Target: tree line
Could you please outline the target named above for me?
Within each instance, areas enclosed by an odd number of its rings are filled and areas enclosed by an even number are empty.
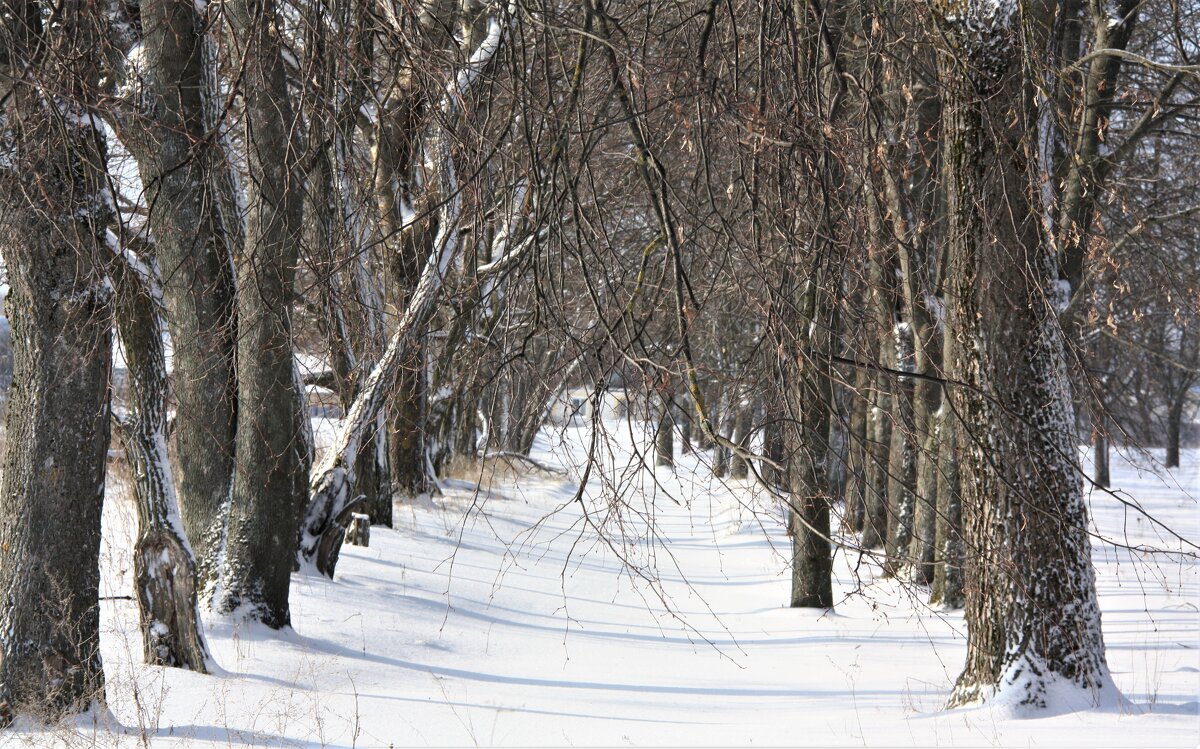
[[[388,0],[0,0],[0,233],[14,346],[0,501],[0,714],[76,712],[104,698],[99,648],[98,551],[108,449],[122,447],[139,511],[135,579],[147,662],[204,671],[211,667],[199,611],[287,627],[290,575],[302,565],[332,578],[347,525],[356,512],[390,527],[393,505],[435,488],[457,460],[528,459],[537,433],[568,388],[588,388],[594,439],[603,432],[599,403],[616,381],[656,430],[654,464],[670,466],[680,448],[701,452],[715,475],[747,480],[782,503],[791,540],[791,606],[831,608],[833,548],[855,549],[967,616],[969,652],[950,704],[967,704],[1004,691],[1037,708],[1060,680],[1099,702],[1115,691],[1106,664],[1092,567],[1085,485],[1106,488],[1109,445],[1166,442],[1166,466],[1178,465],[1200,365],[1195,181],[1198,11],[1188,0],[996,0],[603,2]],[[315,456],[305,392],[316,385],[334,392],[344,411],[333,447]],[[114,332],[128,372],[128,392],[113,400]],[[301,372],[298,353],[321,360],[319,371]],[[1092,470],[1080,464],[1080,441],[1093,445]]]

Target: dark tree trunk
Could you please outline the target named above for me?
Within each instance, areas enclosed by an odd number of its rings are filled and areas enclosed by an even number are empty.
[[[793,419],[788,430],[788,467],[792,548],[792,574],[791,607],[833,608],[832,584],[831,497],[827,473],[831,416],[834,394],[829,361],[825,358],[810,356],[808,350],[827,350],[832,345],[834,304],[818,285],[829,256],[818,250],[810,260],[809,273],[796,294],[796,307],[802,315],[793,328],[809,331],[797,341],[796,359],[784,363],[788,370],[787,410]]]
[[[936,523],[940,430],[944,412],[941,408],[941,388],[939,384],[927,379],[917,379],[914,392],[914,417],[918,450],[916,472],[915,509],[908,558],[912,566],[913,581],[922,585],[929,585],[933,583],[936,534]],[[923,354],[920,358],[919,371],[929,377],[943,372],[941,353],[945,345],[930,321],[926,320],[923,324],[917,325],[918,331],[925,329],[922,339]]]
[[[1097,487],[1107,489],[1111,486],[1110,463],[1110,447],[1106,421],[1102,414],[1095,415],[1094,458],[1095,463],[1094,468],[1094,482]]]
[[[236,469],[230,507],[219,611],[256,619],[275,629],[290,624],[288,596],[296,546],[298,518],[307,495],[305,419],[293,358],[290,306],[293,296],[294,271],[302,232],[302,185],[293,133],[295,126],[284,70],[273,0],[238,0],[226,7],[240,57],[244,59],[243,86],[250,174],[246,244],[238,263],[238,366],[239,406],[236,442]]]
[[[409,352],[407,362],[402,369],[386,414],[388,425],[388,461],[391,472],[391,484],[394,501],[409,503],[426,490],[427,476],[425,461],[425,416],[423,403],[424,383],[423,370],[424,346],[418,343]]]
[[[48,721],[104,701],[104,679],[100,660],[99,579],[98,561],[110,413],[108,381],[111,357],[111,293],[104,276],[112,255],[104,237],[112,214],[104,170],[103,135],[93,125],[83,103],[65,96],[47,99],[43,83],[55,91],[94,92],[94,81],[84,77],[99,66],[92,52],[97,42],[87,33],[95,19],[76,3],[68,3],[54,26],[44,31],[41,18],[52,9],[33,2],[7,6],[17,16],[0,17],[8,49],[0,55],[0,73],[12,87],[0,106],[0,138],[6,150],[0,169],[0,243],[11,291],[4,305],[11,319],[14,371],[8,406],[0,498],[0,718],[0,726],[22,712]],[[29,62],[37,47],[53,62],[36,69]],[[36,71],[29,74],[4,70],[5,63]]]
[[[962,443],[959,439],[959,421],[948,392],[943,390],[942,402],[937,416],[936,449],[937,463],[936,516],[934,532],[934,572],[930,602],[955,609],[963,606],[963,579],[962,506],[959,485],[959,449]],[[942,337],[942,354],[943,370],[948,372],[953,359],[954,336],[950,334],[950,316],[957,305],[952,301],[953,291],[947,288],[945,295],[947,314]]]
[[[785,455],[786,451],[784,425],[780,415],[776,413],[769,417],[764,427],[764,446],[766,457],[776,465],[764,464],[762,471],[764,480],[770,485],[782,489],[786,479],[785,472],[782,468],[786,462]]]
[[[924,415],[918,417],[918,422],[924,420],[925,428],[917,427],[923,440],[918,458],[916,504],[911,542],[908,555],[913,567],[913,581],[922,585],[929,585],[933,583],[936,534],[936,512],[937,502],[939,447],[942,411],[933,411],[926,405]],[[919,385],[917,400],[925,398]]]
[[[147,219],[162,277],[166,321],[172,338],[174,369],[172,382],[175,416],[171,438],[175,446],[177,487],[183,526],[196,554],[200,588],[210,592],[215,581],[233,472],[236,390],[234,377],[235,321],[234,285],[230,248],[241,238],[241,217],[230,209],[235,203],[233,175],[221,138],[210,138],[220,107],[207,24],[192,4],[158,0],[146,0],[139,5],[144,37],[138,71],[120,87],[130,95],[118,111],[120,137],[137,163],[150,211]]]
[[[1030,204],[1039,173],[1036,163],[1027,167],[1037,128],[1032,82],[1023,75],[1024,40],[1033,27],[1025,6],[980,1],[961,4],[953,19],[942,19],[952,54],[941,59],[945,112],[945,186],[951,298],[949,334],[955,339],[949,377],[966,385],[947,389],[952,409],[961,416],[961,487],[966,555],[964,594],[968,639],[967,660],[950,699],[953,706],[999,697],[1033,710],[1047,707],[1049,700],[1069,699],[1081,707],[1116,697],[1106,663],[1087,531],[1088,519],[1075,452],[1077,442],[1062,329],[1048,301],[1058,274],[1052,244],[1041,236],[1037,209]]]
[[[1186,399],[1186,390],[1172,402],[1168,411],[1167,428],[1166,467],[1170,468],[1180,466],[1180,459],[1181,428],[1183,409]]]
[[[865,470],[865,513],[861,544],[864,549],[884,548],[888,535],[889,491],[889,456],[894,424],[893,392],[895,388],[893,378],[885,372],[874,372],[873,391],[867,421],[868,445]],[[894,263],[891,253],[872,248],[868,260],[868,276],[869,284],[868,303],[870,313],[867,330],[881,366],[885,368],[896,368],[896,346],[893,338],[894,282]],[[872,221],[872,235],[882,235],[882,229],[875,225],[875,212],[870,212],[869,217]]]
[[[731,457],[729,448],[718,444],[713,447],[712,475],[717,478],[725,478],[729,472],[730,457]],[[720,418],[719,435],[727,440],[731,438],[733,432],[735,416],[732,401],[726,401]]]
[[[474,458],[477,454],[476,407],[477,403],[472,390],[468,390],[458,397],[455,409],[455,441],[454,450],[457,455]]]
[[[794,443],[789,453],[790,494],[794,516],[792,520],[792,573],[791,607],[833,608],[830,500],[825,472],[828,447],[829,405],[833,390],[826,372],[818,372],[816,362],[808,362],[805,368],[810,374],[799,378],[802,383],[796,394],[801,410],[799,424],[793,431]]]

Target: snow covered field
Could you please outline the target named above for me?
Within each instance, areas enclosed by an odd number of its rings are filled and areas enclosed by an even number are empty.
[[[571,475],[589,435],[583,426],[540,437],[535,456],[565,473],[536,472],[497,483],[486,493],[461,480],[451,482],[446,495],[397,512],[397,530],[373,528],[370,548],[344,547],[336,581],[297,577],[293,581],[291,632],[209,622],[208,638],[223,674],[207,676],[144,666],[130,584],[133,506],[126,498],[108,502],[104,550],[103,654],[108,680],[108,712],[53,730],[0,734],[0,746],[96,746],[707,745],[1196,745],[1200,738],[1200,568],[1193,559],[1147,551],[1184,546],[1112,496],[1095,494],[1091,506],[1101,539],[1093,539],[1109,664],[1130,705],[1124,709],[1015,720],[991,709],[940,711],[966,650],[961,615],[925,607],[924,592],[873,579],[875,568],[856,553],[839,550],[835,570],[842,599],[833,615],[787,609],[789,547],[776,510],[743,482],[712,482],[693,456],[652,474],[630,464],[631,435],[625,422],[610,422],[618,442],[605,448],[604,470],[593,474],[584,501],[575,501],[577,477]],[[1135,503],[1194,543],[1200,539],[1200,451],[1184,454],[1184,470],[1159,475],[1114,455],[1114,484],[1123,500]],[[614,484],[636,499],[619,512],[607,502]]]

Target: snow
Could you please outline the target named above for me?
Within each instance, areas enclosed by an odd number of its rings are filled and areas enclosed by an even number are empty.
[[[292,630],[276,632],[226,619],[209,620],[208,641],[221,671],[213,677],[143,665],[135,602],[106,599],[101,610],[108,708],[65,727],[5,734],[6,745],[191,746],[263,745],[348,746],[511,744],[525,745],[972,744],[1195,746],[1200,725],[1200,577],[1195,558],[1149,550],[1186,548],[1181,541],[1115,498],[1097,492],[1090,499],[1097,528],[1093,543],[1109,666],[1126,701],[1074,714],[1049,691],[1050,711],[1031,721],[1005,704],[941,711],[966,652],[961,614],[924,606],[925,594],[876,577],[872,562],[838,550],[835,613],[788,609],[787,545],[778,510],[745,482],[712,480],[694,455],[678,457],[678,473],[631,466],[631,454],[653,448],[643,424],[607,420],[610,442],[600,441],[602,459],[580,501],[573,476],[590,436],[587,424],[540,435],[533,457],[563,469],[564,475],[541,472],[500,480],[484,493],[462,479],[446,479],[447,495],[397,508],[397,529],[372,528],[370,548],[344,546],[335,582],[316,575],[293,577]],[[1113,456],[1113,479],[1119,495],[1193,541],[1200,538],[1200,451],[1189,451],[1180,471],[1157,470],[1146,455]],[[129,595],[135,513],[130,500],[118,497],[105,507],[102,596]],[[605,487],[622,486],[630,505],[617,515]]]

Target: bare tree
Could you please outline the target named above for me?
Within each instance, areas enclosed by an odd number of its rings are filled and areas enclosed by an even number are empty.
[[[5,307],[12,320],[14,376],[7,412],[3,478],[0,484],[0,600],[0,721],[7,723],[15,713],[33,713],[49,719],[103,701],[104,679],[100,661],[99,552],[106,455],[109,438],[109,375],[112,346],[111,290],[104,278],[112,255],[105,237],[113,206],[105,175],[104,137],[89,108],[97,99],[99,62],[96,19],[85,4],[69,3],[53,25],[45,22],[50,7],[28,0],[0,5],[0,243],[11,288]]]
[[[972,703],[998,693],[1033,708],[1044,707],[1050,690],[1070,686],[1089,704],[1108,698],[1115,690],[1107,669],[1087,533],[1087,512],[1074,452],[1076,436],[1063,333],[1050,300],[1057,274],[1052,244],[1042,233],[1037,206],[1029,201],[1038,166],[1026,156],[1038,130],[1025,58],[1040,52],[1028,38],[1040,19],[1013,3],[967,2],[936,13],[948,39],[942,66],[945,108],[946,205],[951,297],[949,334],[955,341],[949,375],[962,385],[949,390],[951,406],[961,419],[962,499],[967,550],[965,596],[968,643],[967,661],[950,701],[952,705]],[[1001,205],[1015,206],[1012,212],[995,210]]]

